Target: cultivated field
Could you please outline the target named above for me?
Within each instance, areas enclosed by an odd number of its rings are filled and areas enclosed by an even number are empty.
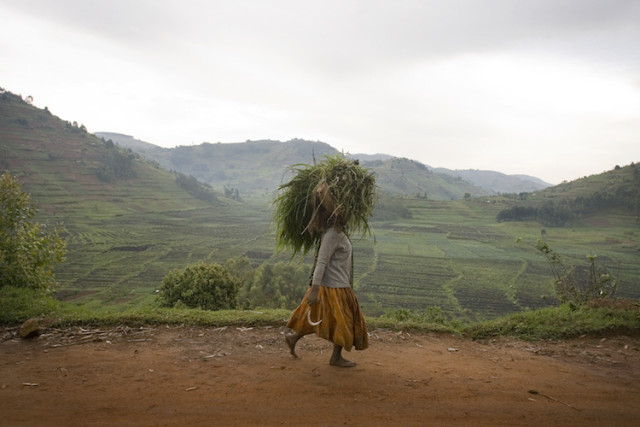
[[[446,313],[467,320],[493,319],[506,313],[546,306],[553,295],[553,277],[544,257],[534,247],[543,227],[536,223],[497,223],[494,216],[500,204],[477,200],[447,202],[404,199],[414,218],[373,223],[373,236],[354,237],[356,286],[365,314],[378,315],[390,309],[405,308],[422,311],[429,307],[439,307]],[[262,263],[289,260],[290,253],[277,253],[271,227],[269,203],[265,201],[181,210],[172,207],[167,211],[115,213],[86,209],[74,218],[64,218],[69,234],[69,259],[55,272],[62,285],[59,297],[85,305],[96,306],[105,304],[126,307],[151,301],[163,278],[171,269],[202,261],[222,263],[232,257],[247,256],[255,267]],[[566,259],[567,266],[586,263],[589,252],[598,255],[598,263],[618,273],[621,279],[619,296],[640,298],[637,232],[631,217],[611,215],[606,217],[586,219],[583,226],[571,228],[548,228],[543,239]],[[303,262],[311,264],[309,255]]]

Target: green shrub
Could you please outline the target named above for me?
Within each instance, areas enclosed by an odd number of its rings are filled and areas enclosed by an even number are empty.
[[[574,267],[570,268],[566,267],[561,258],[548,244],[539,239],[536,248],[545,256],[552,270],[555,279],[554,282],[556,297],[561,304],[567,303],[572,307],[580,306],[593,299],[614,297],[617,291],[618,277],[613,275],[608,270],[603,269],[596,265],[596,260],[597,256],[590,254],[586,255],[590,264],[586,267]]]
[[[169,307],[182,307],[199,308],[205,310],[235,309],[238,289],[240,285],[239,280],[218,263],[199,263],[188,266],[183,270],[175,269],[171,271],[164,277],[159,296],[162,305]]]
[[[309,285],[309,269],[301,264],[279,262],[274,264],[264,263],[254,270],[252,280],[246,284],[241,291],[239,300],[243,308],[271,308],[294,309],[301,301]]]
[[[31,205],[29,194],[23,192],[19,181],[11,176],[9,172],[5,172],[0,178],[0,287],[6,286],[27,287],[44,291],[51,290],[55,284],[52,270],[55,264],[65,261],[66,243],[60,235],[64,231],[62,227],[51,230],[47,229],[46,225],[33,221],[36,211]]]

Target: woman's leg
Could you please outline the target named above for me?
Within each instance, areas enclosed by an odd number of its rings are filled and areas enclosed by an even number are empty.
[[[290,354],[295,357],[297,358],[298,357],[295,351],[295,347],[298,341],[302,336],[297,334],[295,331],[294,333],[289,335],[285,335],[285,340],[290,350]]]
[[[334,366],[345,367],[352,367],[356,365],[356,363],[343,358],[341,352],[342,354],[342,346],[338,345],[334,343],[333,346],[333,352],[330,360],[330,364]]]

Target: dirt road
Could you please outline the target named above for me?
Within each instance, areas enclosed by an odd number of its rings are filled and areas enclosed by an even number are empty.
[[[63,330],[46,330],[39,338],[19,340],[14,330],[0,328],[0,424],[8,426],[117,426],[137,425],[169,426],[180,425],[227,426],[269,425],[324,426],[344,425],[551,426],[636,426],[640,419],[640,337],[619,336],[603,338],[586,337],[562,342],[526,342],[504,339],[481,343],[446,335],[370,331],[371,348],[344,354],[358,365],[353,368],[339,368],[328,365],[331,345],[315,337],[305,337],[299,344],[299,360],[289,356],[283,338],[284,328],[201,328],[160,326],[136,328],[122,327],[113,328],[74,328]]]

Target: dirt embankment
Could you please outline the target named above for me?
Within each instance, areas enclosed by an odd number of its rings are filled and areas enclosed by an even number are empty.
[[[202,328],[157,326],[152,328],[77,328],[45,331],[40,337],[22,341],[12,329],[0,330],[0,409],[3,426],[161,425],[324,425],[571,426],[636,426],[640,417],[640,337],[619,336],[603,338],[584,337],[568,341],[528,343],[510,339],[476,342],[445,335],[400,333],[389,331],[370,331],[371,348],[344,354],[358,364],[353,368],[339,368],[328,365],[331,345],[315,337],[305,337],[299,344],[299,360],[290,357],[283,339],[284,328]]]

